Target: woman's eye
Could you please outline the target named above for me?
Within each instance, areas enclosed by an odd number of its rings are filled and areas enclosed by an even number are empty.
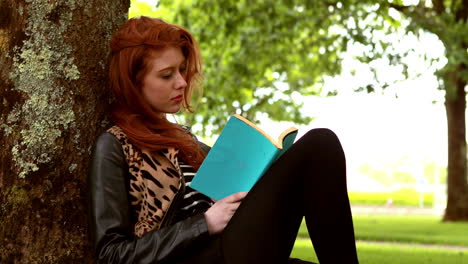
[[[165,74],[161,76],[163,79],[170,79],[172,76],[172,74],[170,73],[166,74]]]

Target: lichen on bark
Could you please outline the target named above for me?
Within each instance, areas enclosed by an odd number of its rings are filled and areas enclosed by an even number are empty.
[[[21,47],[15,47],[13,61],[13,70],[9,76],[16,90],[21,91],[24,96],[24,103],[16,105],[14,110],[8,116],[7,125],[3,126],[4,132],[15,133],[18,138],[16,143],[11,150],[14,161],[18,169],[18,175],[23,178],[32,171],[38,170],[39,164],[50,162],[59,147],[55,142],[61,136],[63,131],[74,126],[75,115],[72,108],[73,102],[71,98],[73,91],[63,86],[66,82],[70,83],[80,78],[80,73],[74,62],[72,47],[66,43],[64,35],[71,23],[73,12],[59,12],[63,10],[74,10],[76,1],[52,1],[26,0],[25,12],[29,17],[25,32],[27,39]]]

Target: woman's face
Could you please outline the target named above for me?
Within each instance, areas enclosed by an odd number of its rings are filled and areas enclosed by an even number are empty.
[[[184,98],[184,92],[187,86],[186,77],[186,60],[181,51],[180,48],[173,47],[169,47],[160,51],[153,53],[148,63],[148,73],[143,77],[142,88],[142,94],[144,98],[151,107],[162,115],[166,113],[175,113],[179,111]]]

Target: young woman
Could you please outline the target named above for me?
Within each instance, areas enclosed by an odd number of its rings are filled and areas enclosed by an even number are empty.
[[[167,113],[176,113],[182,108],[191,110],[190,102],[192,93],[201,86],[201,63],[197,46],[191,34],[181,27],[169,24],[159,19],[142,17],[128,20],[114,35],[110,43],[110,85],[114,99],[111,116],[115,125],[99,136],[94,147],[89,177],[91,229],[98,263],[219,263],[235,264],[258,263],[309,263],[289,258],[301,221],[305,218],[311,240],[320,263],[358,263],[351,213],[347,193],[345,159],[339,140],[334,133],[326,129],[311,130],[294,144],[264,175],[250,192],[237,193],[216,202],[187,186],[210,148],[196,140],[186,127],[171,123],[166,118]]]

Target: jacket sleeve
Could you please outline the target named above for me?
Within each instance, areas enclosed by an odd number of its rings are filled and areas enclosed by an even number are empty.
[[[97,263],[157,263],[178,254],[183,254],[184,249],[197,242],[209,236],[206,221],[203,214],[197,215],[161,229],[149,232],[140,238],[133,236],[130,209],[130,204],[128,196],[128,168],[121,144],[116,137],[109,133],[105,132],[98,139],[94,147],[88,181],[89,189],[90,213],[90,228],[95,247]]]

